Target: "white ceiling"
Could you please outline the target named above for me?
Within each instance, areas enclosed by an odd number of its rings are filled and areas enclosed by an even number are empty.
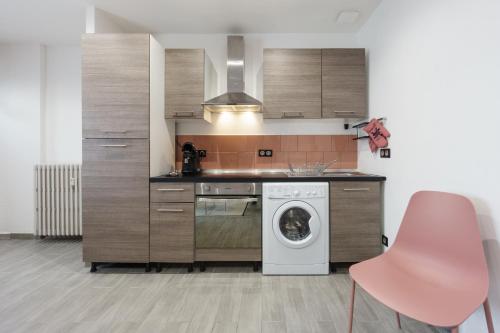
[[[78,43],[85,26],[85,5],[91,4],[112,14],[123,18],[146,31],[155,32],[186,33],[312,33],[357,32],[382,0],[42,0],[0,0],[0,41],[34,41],[51,44],[62,43]],[[360,11],[359,19],[353,24],[337,24],[336,19],[340,12],[345,10],[350,11]]]
[[[77,0],[0,0],[0,42],[39,42],[51,44],[70,43],[79,43],[80,35],[85,29],[85,9],[86,5],[83,1]]]

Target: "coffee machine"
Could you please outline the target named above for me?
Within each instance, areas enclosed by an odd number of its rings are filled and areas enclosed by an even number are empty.
[[[182,167],[182,175],[193,175],[197,174],[201,172],[200,161],[200,156],[193,143],[189,142],[185,142],[182,147],[183,158]]]

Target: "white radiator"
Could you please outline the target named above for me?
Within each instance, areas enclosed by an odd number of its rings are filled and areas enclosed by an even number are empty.
[[[82,236],[81,197],[81,165],[75,164],[70,165],[35,165],[36,229],[36,235],[41,236]]]

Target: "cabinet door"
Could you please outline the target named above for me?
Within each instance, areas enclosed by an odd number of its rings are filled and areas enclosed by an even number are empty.
[[[204,101],[205,82],[204,78],[205,58],[205,53],[204,49],[165,49],[165,118],[203,118],[202,104]]]
[[[83,257],[85,262],[149,262],[149,139],[85,139],[83,143],[83,156],[82,177]]]
[[[149,49],[150,38],[149,34],[87,34],[82,36],[82,80],[83,138],[149,138],[149,133]]]
[[[150,258],[151,262],[194,262],[194,203],[151,203]]]
[[[330,262],[357,262],[371,258],[380,254],[382,250],[381,243],[381,191],[379,182],[331,182],[330,189]]]
[[[263,65],[264,69],[264,118],[321,118],[321,49],[264,49],[264,61]]]
[[[365,65],[365,49],[322,49],[322,118],[361,118],[366,117],[367,113],[367,81]]]

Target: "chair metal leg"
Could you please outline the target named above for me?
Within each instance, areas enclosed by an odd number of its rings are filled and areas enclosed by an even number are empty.
[[[352,333],[353,321],[354,302],[355,300],[355,290],[356,284],[354,280],[353,279],[352,283],[351,300],[349,314],[349,325],[348,332],[351,333]]]
[[[459,333],[459,327],[457,326],[451,329],[451,333]]]
[[[488,298],[487,297],[483,304],[483,306],[485,314],[488,330],[488,333],[494,333],[493,321],[492,318],[491,311]]]
[[[398,328],[399,329],[403,328],[401,326],[400,316],[399,312],[394,312],[396,313],[396,316]]]

